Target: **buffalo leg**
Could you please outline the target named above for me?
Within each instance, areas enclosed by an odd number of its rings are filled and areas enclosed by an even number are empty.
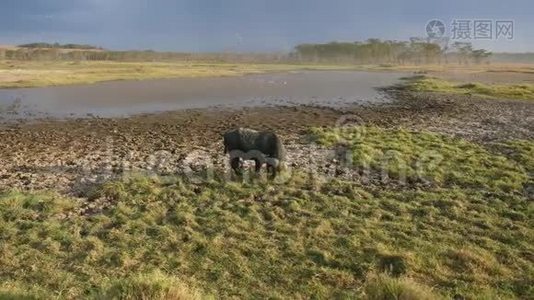
[[[258,174],[261,170],[262,164],[260,160],[258,159],[254,159],[255,165],[255,170]]]
[[[267,170],[269,174],[270,172],[270,177],[274,179],[275,178],[277,174],[276,167],[272,165],[268,164],[267,166]]]
[[[241,174],[241,162],[239,157],[234,157],[236,158],[232,158],[230,162],[231,167],[237,175]]]

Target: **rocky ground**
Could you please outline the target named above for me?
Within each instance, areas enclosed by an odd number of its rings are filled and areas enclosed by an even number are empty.
[[[34,190],[51,189],[82,198],[86,197],[94,186],[111,178],[132,173],[173,174],[197,171],[207,165],[212,165],[219,169],[228,170],[222,146],[222,134],[227,130],[238,127],[273,130],[280,134],[287,146],[289,166],[332,176],[352,177],[357,175],[341,166],[340,153],[311,143],[307,134],[309,127],[332,126],[343,126],[347,123],[373,124],[385,127],[404,127],[416,130],[426,130],[448,134],[487,144],[506,139],[534,139],[534,103],[527,101],[490,100],[465,96],[407,92],[400,89],[392,89],[387,92],[396,100],[391,103],[378,106],[360,106],[341,109],[308,106],[259,108],[232,110],[188,110],[152,115],[137,116],[123,119],[101,119],[97,118],[60,121],[54,120],[44,120],[37,122],[3,123],[0,127],[0,189],[13,189]]]

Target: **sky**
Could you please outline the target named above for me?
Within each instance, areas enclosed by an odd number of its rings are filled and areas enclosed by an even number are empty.
[[[425,27],[430,20],[437,19],[442,20],[447,29],[446,34],[451,36],[452,23],[454,19],[480,20],[514,20],[513,39],[469,40],[476,46],[498,52],[534,52],[534,0],[451,0],[447,1],[429,0],[398,1],[374,0],[369,1],[349,0],[84,0],[1,0],[0,5],[0,45],[13,45],[32,42],[85,43],[116,50],[136,50],[151,49],[161,51],[207,52],[233,51],[238,52],[289,52],[296,44],[337,41],[361,41],[371,38],[398,40],[407,40],[411,37],[426,37]]]

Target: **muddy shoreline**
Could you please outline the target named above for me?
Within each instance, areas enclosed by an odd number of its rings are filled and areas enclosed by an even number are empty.
[[[342,108],[322,107],[306,105],[287,107],[265,107],[230,109],[193,109],[123,118],[88,118],[59,121],[53,120],[5,124],[0,125],[0,190],[14,189],[29,190],[55,190],[69,195],[86,198],[95,186],[105,181],[128,173],[177,174],[203,166],[206,161],[218,168],[225,169],[227,163],[222,150],[221,135],[225,131],[238,126],[277,131],[283,138],[289,151],[289,164],[295,168],[307,168],[310,159],[314,160],[314,172],[331,176],[351,176],[350,170],[340,170],[339,162],[331,150],[310,144],[307,134],[309,127],[336,126],[347,116],[359,123],[375,125],[387,128],[403,127],[412,130],[425,130],[460,137],[486,145],[509,139],[534,139],[534,105],[530,101],[490,100],[467,96],[408,92],[401,89],[391,88],[385,91],[395,101],[371,106],[356,105]]]

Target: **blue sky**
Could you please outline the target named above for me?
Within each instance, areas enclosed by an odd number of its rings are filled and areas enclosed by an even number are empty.
[[[534,51],[534,0],[488,0],[484,1],[462,0],[441,1],[431,0],[398,1],[394,0],[236,0],[29,0],[1,0],[0,5],[0,44],[16,44],[39,41],[67,43],[89,43],[111,49],[144,49],[205,52],[214,51],[289,51],[297,44],[307,42],[352,41],[374,38],[405,40],[415,36],[425,36],[425,25],[429,20],[437,18],[450,25],[453,19],[474,19],[515,20],[514,41],[475,41],[474,45],[497,51],[521,52]]]

